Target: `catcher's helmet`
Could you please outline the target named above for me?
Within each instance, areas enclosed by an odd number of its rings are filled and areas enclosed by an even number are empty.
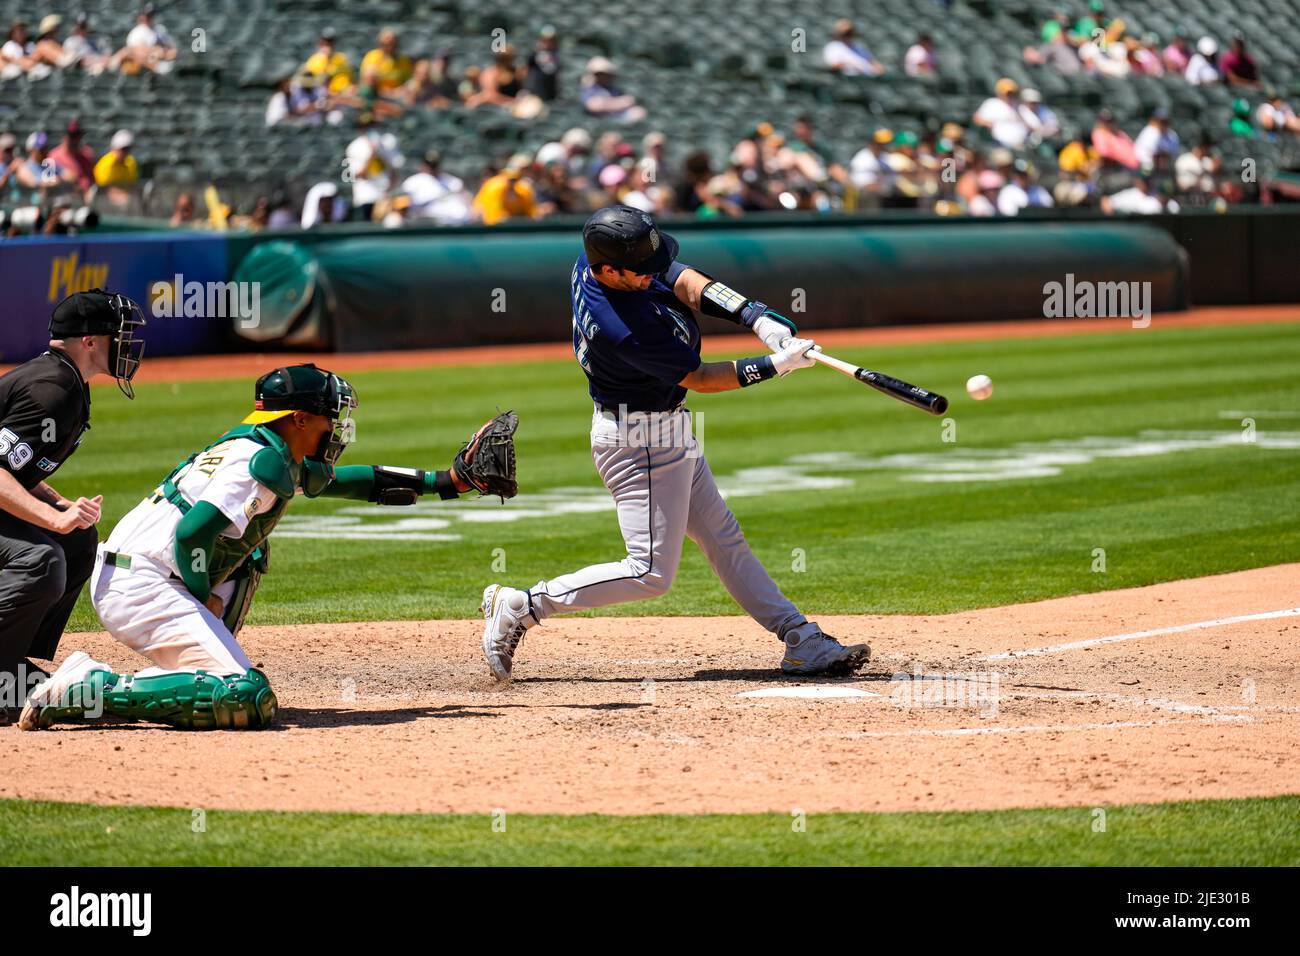
[[[309,363],[279,368],[260,377],[255,384],[255,410],[244,419],[244,424],[265,424],[290,415],[295,411],[303,411],[331,419],[334,427],[313,457],[332,465],[355,438],[355,425],[350,413],[360,404],[352,384],[337,374]]]
[[[147,324],[139,305],[127,296],[97,288],[69,295],[54,308],[49,324],[49,334],[53,340],[85,335],[110,335],[109,370],[115,377],[123,393],[131,400],[134,396],[131,381],[138,370],[144,353],[145,342],[135,337],[135,331]]]
[[[649,214],[627,205],[613,205],[597,210],[583,226],[583,241],[589,265],[593,270],[604,264],[645,275],[658,275],[664,272],[674,260],[678,252],[678,242],[671,236],[660,231]]]

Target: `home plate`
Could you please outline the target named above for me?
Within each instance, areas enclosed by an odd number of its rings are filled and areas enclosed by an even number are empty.
[[[779,687],[742,692],[733,696],[744,698],[812,698],[816,699],[839,698],[855,698],[878,697],[879,694],[844,686],[811,685],[807,686]]]

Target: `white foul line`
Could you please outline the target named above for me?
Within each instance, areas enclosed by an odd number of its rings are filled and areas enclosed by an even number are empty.
[[[1172,725],[1194,726],[1204,723],[1253,723],[1253,718],[1248,715],[1235,715],[1211,715],[1196,721],[1170,720],[1136,721],[1050,725],[999,726],[943,729],[911,729],[892,731],[870,731],[848,732],[824,735],[841,739],[882,738],[924,736],[956,736],[998,734],[1039,733],[1057,733],[1132,728],[1143,728]]]
[[[1107,644],[1168,634],[1198,630],[1239,623],[1300,615],[1300,607],[1232,617],[1091,639],[1017,651],[1011,651],[986,656],[982,660],[991,661],[1056,653]]]

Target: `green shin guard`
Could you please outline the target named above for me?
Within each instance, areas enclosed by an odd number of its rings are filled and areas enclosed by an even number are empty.
[[[272,725],[278,710],[278,702],[264,674],[252,668],[245,675],[216,677],[203,672],[182,672],[141,678],[102,671],[91,672],[84,681],[65,692],[59,705],[42,707],[39,725],[44,728],[58,722],[92,719],[107,715],[125,719],[155,722],[185,729],[263,729]]]

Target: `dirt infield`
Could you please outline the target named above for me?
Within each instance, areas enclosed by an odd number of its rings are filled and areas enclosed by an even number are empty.
[[[245,353],[146,359],[139,372],[138,382],[169,382],[211,379],[254,378],[290,357],[295,362],[311,361],[344,374],[390,369],[456,365],[483,365],[563,359],[572,356],[571,346],[566,341],[536,344],[380,352],[332,353]],[[1070,335],[1120,331],[1133,328],[1129,319],[1035,319],[1012,321],[819,330],[808,333],[828,350],[838,347],[858,347]],[[1186,312],[1154,315],[1151,328],[1297,321],[1300,317],[1300,305],[1271,305],[1200,308]],[[748,334],[708,336],[705,350],[710,353],[734,352],[752,349],[754,338]],[[111,379],[95,380],[96,387],[116,387]],[[0,364],[0,374],[13,367]]]
[[[1296,762],[1300,752],[1300,615],[1295,564],[1155,586],[940,616],[821,618],[832,634],[869,640],[877,654],[856,679],[816,682],[780,678],[777,642],[745,618],[581,619],[553,620],[524,639],[513,686],[496,688],[479,656],[479,622],[443,621],[252,628],[243,643],[270,674],[283,706],[281,726],[264,733],[191,733],[138,725],[61,727],[39,734],[0,729],[1,796],[109,803],[300,810],[616,813],[966,809],[1273,795],[1297,791]],[[61,653],[83,648],[116,665],[139,666],[133,656],[101,634],[66,636]]]

